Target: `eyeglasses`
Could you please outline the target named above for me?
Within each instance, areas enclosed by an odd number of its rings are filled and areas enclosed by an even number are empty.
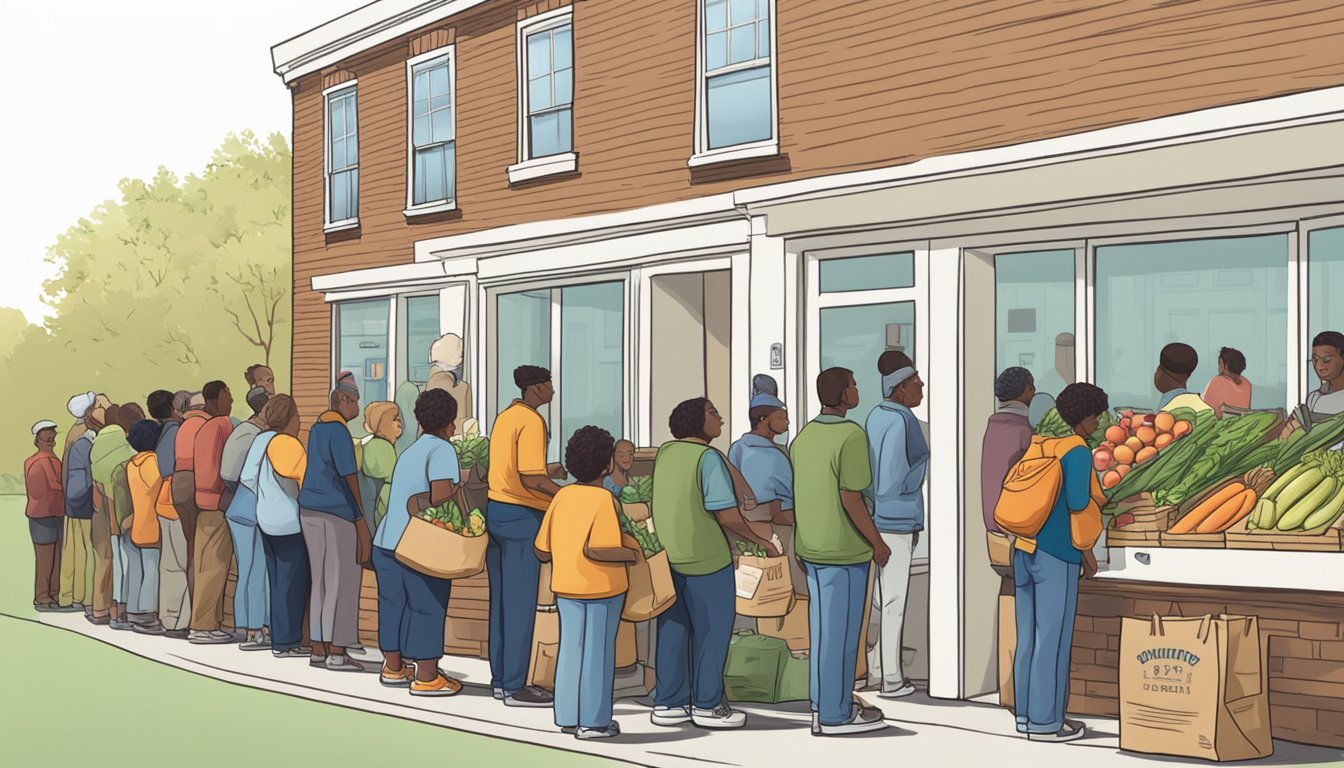
[[[1307,360],[1308,364],[1328,364],[1332,363],[1337,359],[1335,356],[1321,357],[1314,355]]]

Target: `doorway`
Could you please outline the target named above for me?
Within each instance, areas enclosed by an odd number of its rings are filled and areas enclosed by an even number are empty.
[[[732,422],[731,373],[732,346],[731,331],[732,290],[730,269],[718,270],[660,274],[649,277],[648,309],[650,385],[648,407],[650,445],[657,446],[672,439],[667,419],[677,403],[704,395],[712,401],[725,421],[724,433],[711,444],[725,453],[733,439],[729,426]]]

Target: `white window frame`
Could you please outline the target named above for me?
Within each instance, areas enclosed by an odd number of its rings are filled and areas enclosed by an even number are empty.
[[[457,120],[457,89],[455,45],[448,45],[414,56],[406,61],[406,86],[407,90],[406,111],[407,128],[406,205],[403,216],[410,217],[457,210],[458,153]],[[415,176],[414,107],[414,70],[419,66],[443,57],[447,58],[449,81],[450,110],[452,114],[453,174],[453,188],[447,198],[418,204],[414,204]]]
[[[395,399],[396,390],[409,379],[410,352],[409,347],[409,300],[417,298],[434,298],[438,303],[438,335],[442,336],[444,322],[442,302],[442,286],[435,286],[429,289],[398,294],[394,297],[396,304],[396,322],[392,338],[397,347],[395,377],[395,387],[389,387],[390,399]],[[464,347],[464,367],[468,351]]]
[[[696,42],[696,87],[694,152],[687,165],[693,168],[720,163],[775,156],[779,154],[778,61],[778,42],[776,0],[765,0],[768,9],[770,50],[769,61],[771,135],[768,139],[709,150],[706,58],[705,41],[706,28],[705,13],[705,0],[696,0],[697,9]],[[760,67],[762,62],[759,59],[718,69],[716,75]]]
[[[323,90],[323,110],[324,202],[324,231],[329,233],[359,228],[359,202],[357,193],[354,206],[355,216],[332,221],[331,178],[332,171],[330,109],[333,98],[344,96],[346,91],[352,91],[355,102],[355,112],[356,122],[354,134],[358,145],[359,139],[358,127],[359,119],[359,112],[357,80],[350,80]],[[357,174],[360,166],[357,152],[356,162],[353,167]]]
[[[575,172],[578,167],[578,155],[572,146],[568,152],[534,158],[530,156],[529,147],[530,140],[529,129],[527,39],[530,35],[551,30],[568,25],[571,29],[571,40],[573,40],[573,18],[572,5],[561,8],[518,22],[516,29],[518,142],[517,163],[506,168],[509,182],[515,184],[551,176]],[[571,43],[571,66],[573,63],[575,46]],[[573,115],[574,101],[571,92],[570,110]],[[577,74],[577,66],[572,69]],[[571,140],[574,133],[571,127]]]
[[[1300,336],[1300,348],[1296,365],[1289,367],[1298,371],[1299,380],[1296,392],[1299,403],[1305,403],[1314,374],[1307,360],[1311,353],[1311,337],[1326,329],[1310,327],[1311,315],[1310,295],[1311,263],[1310,241],[1312,232],[1344,227],[1344,214],[1333,214],[1309,219],[1301,219],[1299,223],[1298,247],[1290,264],[1290,288],[1297,303],[1300,322],[1304,331]]]

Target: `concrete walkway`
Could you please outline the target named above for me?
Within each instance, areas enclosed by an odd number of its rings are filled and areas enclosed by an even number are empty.
[[[1117,721],[1086,717],[1090,736],[1068,745],[1031,744],[1015,733],[1011,714],[992,705],[930,699],[921,693],[898,702],[872,701],[883,709],[892,727],[883,732],[847,738],[814,738],[809,733],[810,718],[806,704],[740,706],[751,715],[745,731],[713,733],[690,727],[668,730],[650,725],[647,702],[627,698],[618,702],[615,713],[624,733],[617,740],[580,742],[557,731],[549,709],[508,709],[490,696],[488,664],[481,660],[445,656],[444,668],[468,685],[461,695],[444,699],[413,698],[403,689],[382,688],[374,674],[339,674],[309,667],[306,660],[275,660],[269,652],[242,653],[235,645],[203,646],[93,626],[79,614],[41,614],[43,624],[82,634],[154,661],[227,682],[462,731],[596,756],[635,765],[676,767],[700,764],[735,766],[875,766],[912,759],[930,760],[947,767],[993,763],[997,766],[1085,765],[1092,767],[1146,763],[1194,763],[1198,761],[1120,753]],[[1342,765],[1344,757],[1339,751],[1277,741],[1274,757],[1247,765]],[[372,651],[357,658],[375,669],[380,657]]]

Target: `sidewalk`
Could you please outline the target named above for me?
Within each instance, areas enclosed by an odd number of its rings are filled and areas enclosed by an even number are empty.
[[[232,683],[467,732],[646,766],[722,765],[726,766],[869,765],[887,759],[932,758],[947,766],[976,765],[992,760],[999,766],[1089,765],[1103,766],[1145,763],[1192,763],[1196,761],[1119,753],[1117,721],[1088,717],[1089,738],[1066,745],[1029,744],[1014,732],[1012,716],[992,705],[930,699],[921,693],[898,702],[872,701],[883,709],[893,727],[884,732],[842,739],[814,738],[809,733],[810,718],[806,704],[740,706],[751,715],[745,731],[714,733],[692,728],[664,729],[650,725],[647,706],[634,698],[618,701],[616,715],[624,734],[614,741],[580,742],[555,730],[549,709],[508,709],[490,697],[488,664],[482,660],[445,656],[443,667],[468,685],[461,695],[445,699],[411,698],[404,690],[381,687],[375,675],[339,674],[309,667],[305,660],[276,660],[267,652],[242,653],[233,645],[205,646],[92,626],[80,614],[41,614],[40,623],[81,634],[157,662]],[[1275,756],[1249,765],[1286,765],[1341,764],[1339,751],[1276,741]],[[355,658],[375,667],[379,660],[375,649]]]

